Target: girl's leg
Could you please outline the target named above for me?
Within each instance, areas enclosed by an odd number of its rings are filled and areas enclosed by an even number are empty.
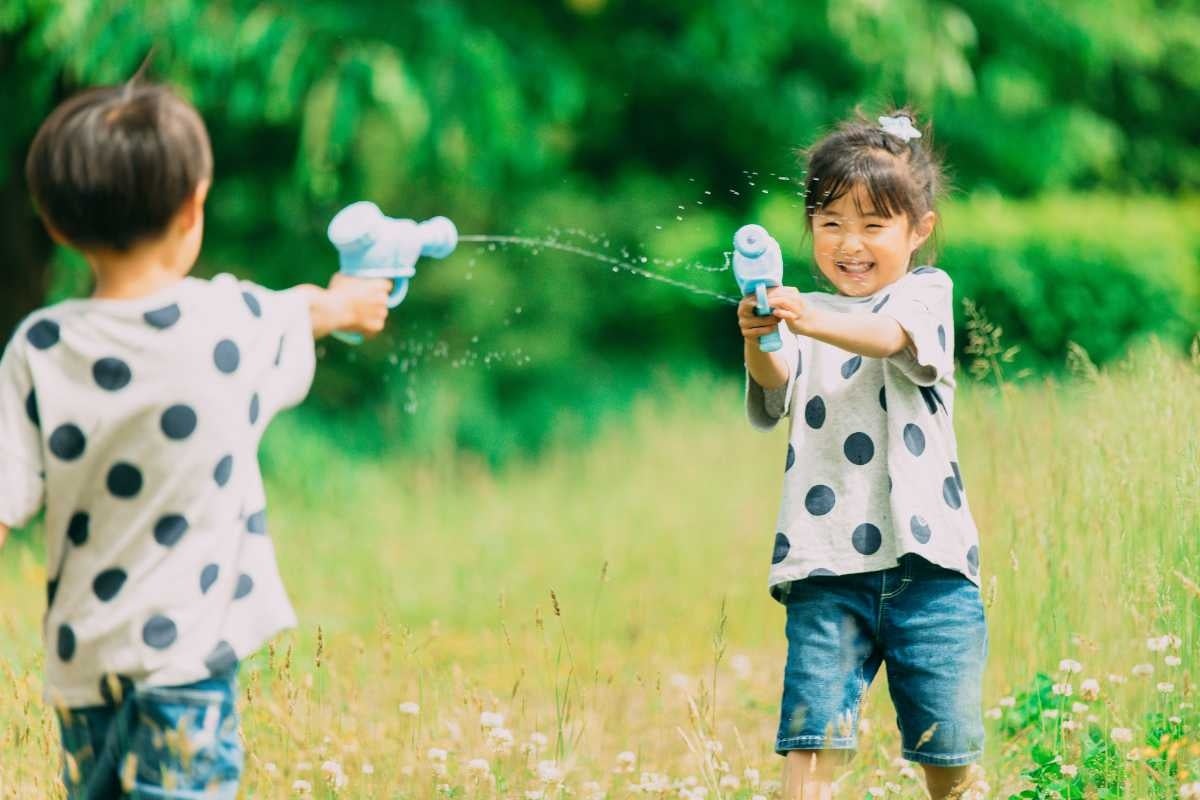
[[[832,785],[838,774],[850,759],[852,753],[848,751],[830,750],[794,750],[787,753],[784,772],[783,793],[783,800],[829,800],[832,796]]]
[[[923,764],[927,786],[932,800],[941,800],[959,795],[966,788],[973,774],[973,766],[940,767]]]

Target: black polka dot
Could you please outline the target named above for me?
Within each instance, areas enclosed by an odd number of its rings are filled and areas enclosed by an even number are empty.
[[[844,456],[854,465],[864,465],[872,460],[875,450],[873,442],[867,434],[862,432],[856,432],[847,437],[844,443]]]
[[[848,379],[857,372],[861,365],[862,361],[862,357],[859,355],[855,355],[844,363],[841,367],[841,373],[844,379]]]
[[[84,512],[78,512],[74,514],[69,522],[66,534],[68,538],[74,545],[79,546],[83,545],[87,540],[89,536],[90,526],[90,518],[88,513]]]
[[[937,404],[934,398],[934,393],[929,387],[919,386],[918,390],[924,402],[926,407],[930,414],[936,414],[937,408]]]
[[[785,467],[785,472],[789,471],[794,465],[796,456],[793,444],[789,443],[787,451]]]
[[[65,461],[71,461],[80,457],[86,449],[86,438],[80,428],[73,424],[65,424],[55,429],[49,439],[49,449],[58,458]]]
[[[119,568],[111,568],[100,573],[93,581],[93,591],[100,600],[107,602],[112,600],[119,592],[127,578],[126,572]]]
[[[243,573],[239,575],[235,589],[234,596],[235,600],[244,598],[251,592],[254,586],[253,579],[248,575]]]
[[[790,550],[790,542],[787,536],[781,532],[777,532],[774,545],[771,563],[778,564],[787,558]]]
[[[165,307],[145,313],[143,317],[146,322],[153,327],[159,329],[166,329],[171,327],[177,323],[181,316],[180,307],[176,304],[172,304]]]
[[[30,420],[35,426],[40,427],[40,417],[35,390],[31,390],[27,396],[25,406],[27,415]]]
[[[59,324],[51,320],[41,320],[33,325],[27,330],[26,337],[30,344],[40,350],[46,350],[57,344],[60,338],[60,329]]]
[[[130,367],[122,360],[112,357],[99,359],[93,366],[93,377],[98,386],[108,391],[119,391],[128,385],[133,377]]]
[[[922,266],[912,271],[912,274],[916,274],[919,275],[932,273],[936,271],[935,268],[927,266]]]
[[[57,644],[56,649],[59,659],[64,662],[69,662],[72,658],[76,649],[76,638],[73,630],[68,624],[63,624],[59,626],[57,633]]]
[[[962,504],[961,496],[956,482],[953,476],[946,478],[943,484],[943,497],[948,506],[954,509],[960,508]]]
[[[257,298],[251,292],[243,292],[242,295],[244,302],[252,314],[256,317],[262,317],[262,311],[261,306]]]
[[[281,335],[279,341],[277,351],[274,362],[274,366],[278,367],[281,363],[285,347],[286,336]]]
[[[869,523],[864,523],[855,528],[852,534],[852,543],[856,551],[863,555],[871,555],[878,551],[882,542],[882,534],[878,527]]]
[[[978,546],[972,545],[967,553],[967,563],[972,575],[977,575],[979,571],[979,551]]]
[[[142,633],[143,641],[150,647],[161,650],[165,649],[174,643],[177,637],[177,629],[175,623],[164,615],[156,614],[145,623]]]
[[[182,440],[188,438],[195,431],[197,424],[197,416],[194,410],[188,405],[178,404],[170,407],[163,412],[160,423],[164,435],[173,440]]]
[[[807,577],[811,578],[816,577],[831,577],[836,576],[836,573],[826,568],[816,568],[809,572]]]
[[[112,673],[106,673],[99,679],[99,690],[105,704],[111,706],[121,705],[133,690],[133,683],[130,678]]]
[[[211,586],[216,581],[219,574],[219,566],[214,563],[210,563],[203,568],[200,577],[200,589],[202,593],[207,593]]]
[[[957,462],[952,461],[950,464],[957,487],[961,493],[964,488],[962,477]]]
[[[925,448],[926,442],[924,434],[920,427],[913,423],[905,424],[903,431],[903,439],[908,450],[915,456],[920,456],[923,452]]]
[[[231,477],[233,468],[233,459],[232,455],[224,455],[215,467],[213,475],[214,480],[219,487],[223,487],[227,484]]]
[[[872,313],[878,313],[887,303],[890,299],[890,295],[885,295],[872,309]]]
[[[932,531],[926,520],[921,515],[914,515],[910,521],[910,529],[913,536],[919,543],[925,544],[930,540]]]
[[[804,414],[806,423],[813,429],[818,429],[822,427],[826,418],[826,408],[823,400],[819,395],[811,398],[806,404]]]
[[[47,581],[47,586],[46,590],[47,598],[47,609],[53,605],[57,592],[59,584],[59,580],[56,578]]]
[[[249,408],[249,420],[251,425],[256,424],[259,418],[260,412],[260,400],[259,395],[256,393],[252,396]]]
[[[803,362],[802,352],[798,350],[796,354],[797,356],[796,376],[798,377],[802,371],[802,360]]]
[[[883,411],[887,412],[887,405],[886,388],[885,386],[881,386],[878,397],[879,403]]]
[[[824,485],[815,485],[807,493],[805,499],[805,505],[810,514],[817,516],[825,515],[833,509],[836,499],[834,491],[831,487]]]
[[[947,346],[947,338],[945,326],[938,324],[937,333],[939,344],[942,350],[945,351]]]
[[[231,645],[223,640],[217,643],[204,661],[206,667],[213,676],[224,674],[232,670],[237,665],[237,657]]]
[[[252,514],[247,518],[246,522],[247,532],[254,534],[265,534],[267,531],[267,518],[265,509]]]
[[[226,339],[218,343],[214,351],[214,362],[216,366],[222,373],[230,374],[236,371],[240,362],[240,352],[237,346],[233,341]]]
[[[163,516],[156,524],[153,533],[155,540],[161,545],[168,547],[173,546],[182,538],[189,528],[189,523],[184,516],[176,514]]]
[[[143,477],[141,471],[134,465],[124,462],[119,462],[110,469],[107,478],[107,486],[109,490],[115,497],[127,499],[137,496],[143,487]]]

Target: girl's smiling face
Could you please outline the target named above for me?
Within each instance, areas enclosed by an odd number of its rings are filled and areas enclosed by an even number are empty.
[[[887,216],[885,211],[874,208],[868,192],[861,186],[855,185],[835,201],[820,208],[812,217],[814,257],[821,271],[842,295],[856,297],[870,296],[899,279],[907,272],[912,255],[926,240],[932,231],[937,216],[930,210],[914,225],[905,214]]]

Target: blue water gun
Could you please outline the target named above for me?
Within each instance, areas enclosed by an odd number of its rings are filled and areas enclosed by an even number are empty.
[[[734,275],[742,295],[756,294],[756,313],[760,316],[772,315],[767,296],[767,289],[782,285],[783,265],[781,251],[777,241],[759,224],[747,224],[738,229],[733,239],[734,249],[732,265]],[[778,330],[759,337],[759,349],[763,352],[775,352],[783,346]]]
[[[330,241],[339,252],[339,271],[350,276],[365,278],[385,278],[393,281],[393,289],[388,301],[389,309],[398,306],[407,295],[410,280],[415,274],[415,264],[420,257],[444,258],[453,252],[458,242],[457,229],[450,219],[440,215],[420,223],[410,219],[396,219],[385,216],[373,202],[360,201],[343,208],[330,222],[327,233]],[[356,334],[337,333],[338,338],[353,344],[361,343],[362,337]]]

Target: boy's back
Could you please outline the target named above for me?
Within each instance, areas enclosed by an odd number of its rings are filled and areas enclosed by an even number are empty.
[[[149,686],[189,683],[225,670],[295,619],[276,571],[256,453],[263,430],[276,413],[299,402],[309,390],[315,363],[310,315],[303,295],[272,292],[222,276],[212,281],[188,278],[151,296],[128,300],[73,300],[36,312],[21,326],[0,363],[0,468],[7,491],[0,496],[0,519],[26,520],[46,499],[48,610],[46,618],[48,699],[69,706],[95,705],[111,699],[111,674]]]

